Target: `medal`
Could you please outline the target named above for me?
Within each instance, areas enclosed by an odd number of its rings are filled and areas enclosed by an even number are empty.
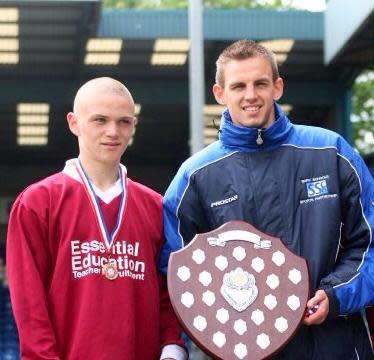
[[[103,265],[102,266],[102,274],[109,280],[115,280],[118,276],[118,272],[117,267],[115,263],[109,263],[109,262]]]
[[[124,181],[121,167],[119,167],[119,177],[122,191],[120,203],[117,211],[116,222],[114,227],[110,233],[108,230],[100,206],[97,196],[92,185],[79,160],[79,158],[76,164],[76,168],[85,188],[96,216],[96,219],[103,239],[106,246],[107,262],[101,266],[101,272],[104,277],[109,280],[115,280],[119,275],[116,259],[111,259],[111,249],[118,233],[122,222],[125,205],[125,194]]]

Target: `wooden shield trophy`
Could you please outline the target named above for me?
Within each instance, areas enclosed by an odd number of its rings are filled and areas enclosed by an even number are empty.
[[[280,239],[263,233],[243,221],[231,221],[208,233],[199,234],[184,248],[171,254],[168,269],[168,286],[172,305],[185,331],[200,348],[215,359],[249,359],[254,360],[267,358],[279,351],[292,337],[303,319],[309,294],[309,275],[305,259],[295,255],[284,246]]]

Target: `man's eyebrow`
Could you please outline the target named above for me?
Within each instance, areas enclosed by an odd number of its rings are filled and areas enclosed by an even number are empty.
[[[244,81],[232,81],[234,82],[229,82],[228,84],[230,87],[239,85],[243,85],[244,83]]]
[[[97,117],[102,117],[106,118],[109,116],[105,115],[99,113],[95,113],[91,115],[90,118]]]
[[[261,77],[257,79],[256,78],[255,82],[259,82],[264,81],[270,82],[272,80],[268,77]]]
[[[124,115],[119,117],[119,119],[123,119],[134,118],[137,116],[133,115],[129,115],[131,114],[127,115]]]

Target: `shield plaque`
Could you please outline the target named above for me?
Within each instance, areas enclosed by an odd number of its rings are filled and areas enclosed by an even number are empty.
[[[296,331],[304,316],[306,305],[309,295],[309,275],[305,259],[295,255],[285,247],[280,239],[260,232],[251,225],[242,221],[230,221],[213,231],[198,235],[184,248],[171,254],[168,269],[168,285],[171,302],[178,317],[186,332],[201,349],[214,358],[227,360],[236,359],[264,359],[271,356],[287,343]]]

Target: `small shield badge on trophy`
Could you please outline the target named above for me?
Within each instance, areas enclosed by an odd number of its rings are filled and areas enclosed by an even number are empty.
[[[220,291],[222,295],[229,304],[236,310],[240,312],[245,310],[256,298],[258,293],[258,290],[255,283],[255,277],[242,269],[239,267],[229,273],[226,273],[223,278],[223,282]]]
[[[305,259],[297,256],[287,249],[280,239],[262,233],[249,224],[241,221],[231,221],[208,233],[198,235],[184,248],[171,254],[168,270],[168,285],[171,302],[178,317],[186,332],[201,349],[214,358],[219,359],[264,359],[276,353],[289,341],[302,321],[309,293],[309,276]]]

